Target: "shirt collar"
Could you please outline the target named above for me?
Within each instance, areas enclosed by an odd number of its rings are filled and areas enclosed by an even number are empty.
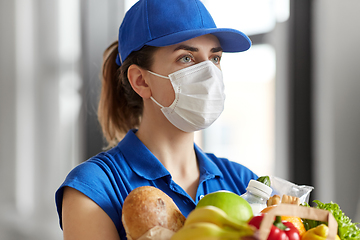
[[[135,134],[137,130],[130,130],[123,139],[118,145],[118,147],[121,151],[125,159],[131,168],[140,176],[146,178],[144,179],[153,180],[167,176],[171,177],[170,174],[160,161],[155,157],[152,153],[138,138]],[[198,161],[200,173],[200,182],[210,178],[213,178],[217,176],[222,178],[223,174],[215,163],[210,159],[208,155],[203,152],[195,143],[194,146],[195,151]]]
[[[166,176],[170,176],[170,174],[160,161],[155,157],[152,153],[138,138],[135,134],[137,130],[129,130],[126,135],[118,145],[125,159],[129,165],[133,170],[135,172],[140,176],[146,178],[144,179],[153,180]]]
[[[194,145],[195,151],[197,156],[200,173],[200,182],[210,178],[218,177],[223,178],[223,174],[222,173],[218,167],[211,159],[208,155],[209,154],[204,153],[195,143]]]

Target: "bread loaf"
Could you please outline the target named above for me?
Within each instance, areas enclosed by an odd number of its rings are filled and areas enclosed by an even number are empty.
[[[136,240],[153,227],[157,226],[161,226],[175,232],[181,228],[185,222],[185,218],[171,198],[161,190],[151,186],[142,186],[144,187],[139,187],[131,191],[124,201],[122,212],[122,222],[128,238],[130,240]]]

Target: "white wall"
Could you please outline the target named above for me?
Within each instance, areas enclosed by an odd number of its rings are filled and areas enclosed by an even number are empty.
[[[314,23],[314,29],[313,33],[314,41],[313,50],[315,58],[314,75],[315,85],[314,98],[315,102],[314,115],[315,142],[316,146],[315,150],[316,170],[315,183],[316,193],[315,198],[327,202],[337,202],[345,213],[356,222],[360,222],[360,183],[359,179],[360,173],[360,45],[360,19],[358,15],[360,4],[360,0],[315,0],[313,17]]]

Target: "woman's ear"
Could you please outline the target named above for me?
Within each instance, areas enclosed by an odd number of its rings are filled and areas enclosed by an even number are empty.
[[[139,65],[131,64],[133,65],[129,66],[127,75],[130,83],[135,92],[143,98],[150,98],[151,96],[151,91],[149,85],[148,85],[146,80],[144,77],[146,70],[143,69],[138,66]]]

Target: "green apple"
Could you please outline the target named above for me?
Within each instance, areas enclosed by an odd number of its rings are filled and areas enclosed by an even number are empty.
[[[229,191],[222,190],[207,194],[197,203],[196,208],[211,205],[219,208],[226,212],[231,219],[232,217],[235,221],[242,222],[248,222],[253,216],[253,212],[251,207],[249,203],[237,194]]]

